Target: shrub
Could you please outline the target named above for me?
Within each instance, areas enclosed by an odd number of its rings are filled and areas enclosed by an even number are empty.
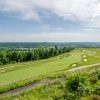
[[[93,85],[94,84],[100,79],[100,70],[97,70],[93,72],[90,74],[90,81]]]
[[[78,91],[79,88],[86,84],[86,82],[85,78],[80,75],[76,75],[74,76],[69,78],[69,79],[66,83],[66,87],[68,91],[73,92]]]
[[[94,93],[97,95],[100,95],[100,86],[96,86],[94,89]]]
[[[67,90],[67,92],[69,92],[69,93],[73,93],[73,94],[69,95],[69,97],[72,95],[72,98],[73,96],[76,96],[74,97],[74,100],[75,98],[79,98],[80,96],[85,95],[85,93],[87,89],[86,89],[86,84],[87,84],[86,78],[80,75],[75,75],[75,76],[69,78],[69,80],[67,80],[67,82],[66,82],[66,90]],[[67,95],[68,95],[68,94]],[[73,95],[74,94],[74,95]]]

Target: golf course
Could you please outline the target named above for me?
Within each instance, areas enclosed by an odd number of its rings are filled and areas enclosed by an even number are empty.
[[[63,54],[57,55],[59,56],[51,57],[46,59],[42,59],[33,61],[21,62],[11,64],[1,65],[0,68],[0,92],[1,94],[4,93],[6,97],[6,92],[8,92],[12,91],[12,93],[14,93],[13,90],[19,88],[21,92],[21,93],[27,90],[29,90],[27,85],[33,84],[33,83],[38,82],[40,83],[35,83],[41,85],[41,84],[45,85],[47,82],[48,84],[53,82],[53,83],[56,81],[52,81],[52,79],[50,83],[50,80],[46,82],[46,81],[42,83],[40,82],[38,81],[47,80],[49,76],[50,77],[54,79],[57,77],[59,78],[59,76],[61,77],[64,78],[63,77],[62,73],[67,75],[67,72],[73,73],[74,70],[78,71],[78,69],[82,69],[83,67],[87,72],[88,70],[86,69],[90,68],[89,70],[100,68],[99,65],[100,67],[100,48],[77,48],[69,52],[67,52]],[[23,89],[25,85],[26,86],[25,90],[21,89],[21,86]],[[14,90],[18,92],[19,95],[19,90]],[[38,85],[34,86],[36,87],[38,87]],[[57,81],[62,81],[62,79],[60,80]],[[35,85],[31,85],[33,86]],[[2,96],[1,99],[2,100]],[[15,93],[16,95],[16,92]],[[61,74],[61,76],[60,75]]]
[[[10,64],[2,66],[0,66],[0,85],[12,83],[17,81],[27,79],[33,77],[37,77],[42,75],[46,75],[52,73],[63,70],[67,70],[73,67],[79,67],[79,66],[92,64],[99,63],[100,61],[99,55],[100,55],[99,49],[76,49],[72,51],[68,53],[67,53],[54,57],[42,60],[37,61],[21,62],[23,63]],[[84,61],[84,59],[88,59],[86,60],[88,61]],[[86,55],[86,57],[84,58],[84,55]],[[74,66],[72,65],[77,64]],[[95,51],[95,55],[94,53]]]

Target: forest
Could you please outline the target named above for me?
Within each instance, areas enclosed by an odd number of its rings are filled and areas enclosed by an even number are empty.
[[[3,65],[9,63],[21,62],[28,61],[32,61],[40,59],[44,59],[59,55],[60,54],[67,52],[68,52],[74,49],[73,47],[66,47],[60,48],[56,46],[52,47],[45,48],[43,47],[41,48],[27,49],[24,48],[22,49],[13,49],[15,50],[11,49],[10,50],[8,49],[1,48],[0,51],[0,65]]]

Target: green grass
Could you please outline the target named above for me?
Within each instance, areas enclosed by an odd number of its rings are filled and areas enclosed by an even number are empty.
[[[3,85],[3,87],[1,84],[0,89],[0,93],[4,93],[10,90],[13,90],[20,87],[25,86],[31,83],[41,82],[39,81],[44,80],[53,79],[60,78],[69,77],[73,72],[73,74],[76,73],[81,73],[82,74],[87,73],[91,71],[97,69],[95,70],[99,70],[100,68],[100,66],[91,66],[91,67],[80,69],[77,70],[72,72],[68,72],[60,71],[45,75],[35,77],[34,79],[33,77],[26,79],[17,81],[13,83]]]
[[[9,66],[14,66],[17,68],[10,70],[12,71],[10,71],[3,73],[0,74],[0,84],[6,84],[20,80],[27,78],[34,77],[42,75],[45,75],[52,72],[61,70],[66,69],[67,71],[68,66],[72,63],[81,61],[80,60],[81,55],[80,57],[81,52],[76,51],[78,50],[72,52],[71,51],[70,56],[67,57],[67,53],[65,54],[63,54],[63,58],[61,54],[61,56],[54,57],[49,59],[40,60],[38,61],[28,62],[24,63],[26,62],[19,64],[20,63],[16,64],[13,64]],[[17,66],[19,67],[16,67]]]
[[[39,86],[34,89],[28,90],[20,94],[16,95],[12,95],[4,97],[1,97],[0,100],[100,100],[98,99],[91,99],[89,98],[94,98],[95,95],[98,98],[100,98],[100,94],[99,96],[100,90],[99,92],[100,86],[100,81],[99,77],[98,79],[96,79],[95,83],[91,83],[91,79],[93,76],[97,76],[96,77],[100,75],[99,72],[100,74],[100,68],[98,69],[99,71],[98,75],[95,70],[94,68],[94,70],[90,70],[90,72],[88,74],[84,72],[84,73],[77,74],[72,73],[69,77],[67,75],[67,80],[65,81],[59,81],[52,84],[47,84],[43,86]],[[69,79],[74,77],[75,75],[79,75],[84,78],[85,78],[87,83],[84,88],[84,91],[82,95],[78,96],[78,94],[75,94],[78,92],[72,91],[70,94],[66,87],[65,84],[66,86],[66,82],[69,82]],[[79,89],[81,89],[79,92],[81,93],[82,91],[81,90],[83,90],[83,87]],[[78,97],[78,98],[75,97],[79,96]]]
[[[100,62],[99,54],[100,55],[99,49],[100,50],[99,48],[93,49],[94,48],[90,48],[88,49],[75,49],[74,51],[67,53],[54,57],[47,59],[35,61],[28,62],[18,63],[6,65],[0,67],[1,68],[13,66],[15,67],[12,69],[2,69],[6,72],[2,73],[0,73],[0,85],[8,84],[21,80],[27,79],[31,77],[35,78],[36,77],[43,75],[45,75],[59,71],[64,70],[66,70],[72,67],[70,66],[74,63],[78,63],[78,66],[89,64],[96,63]],[[85,55],[83,54],[87,55],[87,57],[88,61],[86,62],[83,61],[82,55]],[[94,56],[94,52],[95,50],[96,54]]]

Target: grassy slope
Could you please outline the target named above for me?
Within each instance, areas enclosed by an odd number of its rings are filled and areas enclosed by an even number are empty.
[[[87,64],[96,63],[100,62],[100,57],[99,59],[100,52],[99,54],[100,49],[77,49],[73,51],[69,53],[68,53],[55,57],[47,59],[37,61],[20,63],[13,64],[2,66],[0,68],[13,66],[15,67],[14,69],[10,69],[9,71],[9,68],[7,72],[7,69],[5,73],[0,73],[0,84],[5,84],[12,83],[12,82],[21,80],[27,78],[34,77],[42,75],[46,75],[53,72],[63,70],[67,70],[70,65],[74,63],[78,63],[78,64],[78,65],[82,65]],[[82,55],[85,55],[83,54],[88,55],[88,62],[85,62],[84,64],[82,57]],[[94,51],[96,51],[95,55],[94,52]],[[81,62],[79,63],[77,62]]]
[[[65,82],[63,81],[59,81],[57,82],[52,84],[48,84],[43,86],[39,86],[34,89],[33,88],[30,90],[25,91],[22,93],[14,96],[10,95],[12,96],[3,97],[3,99],[1,96],[0,100],[66,100],[62,97],[64,97],[64,94],[65,96],[67,92],[64,90],[66,90],[65,86]],[[94,99],[90,99],[90,97],[87,97],[92,95],[92,98],[93,98],[94,95],[95,97],[95,93],[90,92],[92,93],[90,94],[87,94],[85,95],[86,97],[83,96],[83,99],[78,99],[81,100],[94,100]],[[98,84],[100,87],[99,83],[100,81],[99,79],[95,84],[91,84],[91,86],[89,83],[88,87],[92,87],[89,89],[92,89],[92,91],[96,88],[94,87],[98,87]],[[82,74],[89,77],[86,78],[91,78],[88,76],[91,71],[93,72],[93,70],[92,68],[88,74],[88,70],[87,70],[83,73]],[[72,98],[68,99],[69,100],[76,100],[74,99],[70,99]],[[100,68],[96,68],[99,70],[100,70]],[[74,75],[73,73],[70,75]],[[99,100],[100,99],[96,99],[95,100]],[[94,71],[96,69],[95,67]],[[100,97],[99,94],[98,97]],[[55,99],[56,98],[58,99]]]

